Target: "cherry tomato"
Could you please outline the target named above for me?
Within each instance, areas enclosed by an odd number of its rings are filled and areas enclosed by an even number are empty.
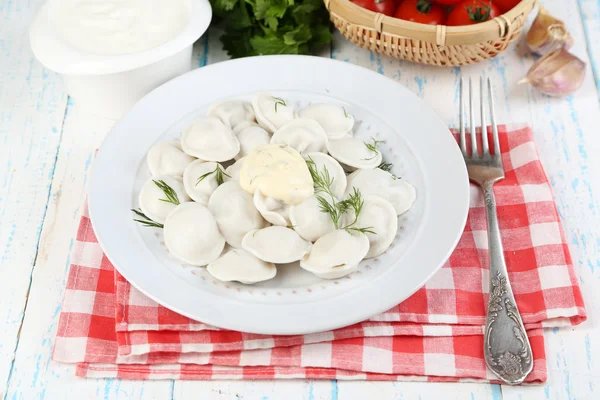
[[[497,6],[493,5],[493,1],[487,0],[466,0],[458,4],[450,13],[447,20],[447,25],[451,26],[472,25],[490,20],[501,14]]]
[[[446,17],[443,7],[437,4],[433,4],[431,1],[425,0],[406,0],[400,4],[396,10],[394,17],[397,18],[419,23],[434,25],[442,25],[445,23]]]
[[[509,11],[522,1],[523,0],[494,0],[494,4],[503,12],[507,12]]]
[[[464,0],[433,0],[435,3],[443,5],[454,5]]]
[[[396,7],[396,0],[353,0],[351,1],[361,7],[371,11],[381,13],[388,16],[392,16]]]

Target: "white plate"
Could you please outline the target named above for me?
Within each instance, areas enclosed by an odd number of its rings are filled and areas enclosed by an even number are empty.
[[[140,290],[164,306],[189,317],[215,326],[247,332],[269,334],[300,334],[333,329],[361,321],[395,306],[416,291],[437,271],[453,250],[464,228],[468,209],[468,182],[465,164],[454,140],[440,118],[414,94],[399,84],[372,71],[350,64],[323,58],[299,56],[264,56],[229,61],[196,70],[171,81],[148,94],[116,125],[98,152],[93,169],[89,195],[90,214],[97,238],[111,261],[123,276]],[[139,188],[149,175],[145,161],[146,153],[155,142],[179,137],[183,128],[197,116],[205,115],[210,104],[227,97],[248,98],[257,91],[269,91],[301,107],[313,101],[341,104],[357,121],[356,136],[367,140],[371,137],[386,141],[382,146],[383,157],[394,164],[393,172],[411,182],[417,188],[417,200],[411,210],[400,218],[398,234],[389,250],[379,257],[362,262],[358,271],[344,278],[332,281],[320,279],[294,265],[280,267],[274,280],[250,286],[220,282],[212,278],[205,269],[186,266],[172,259],[164,248],[161,230],[141,226],[134,222],[130,209],[136,207]]]

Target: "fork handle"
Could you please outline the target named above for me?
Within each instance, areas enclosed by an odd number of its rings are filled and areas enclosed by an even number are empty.
[[[520,384],[531,371],[533,366],[532,350],[520,315],[516,304],[509,280],[504,257],[493,189],[493,182],[488,182],[483,185],[483,190],[486,209],[489,251],[490,267],[490,289],[487,318],[484,334],[484,353],[487,366],[504,382],[510,384]]]

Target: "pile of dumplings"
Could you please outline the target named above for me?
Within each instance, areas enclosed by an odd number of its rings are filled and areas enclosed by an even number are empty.
[[[208,272],[218,280],[251,284],[276,277],[277,265],[298,262],[300,267],[324,279],[335,279],[354,272],[363,259],[376,257],[385,252],[395,238],[398,227],[398,217],[410,208],[416,197],[415,189],[407,182],[378,167],[382,162],[381,152],[368,148],[363,141],[353,137],[354,118],[342,107],[331,104],[313,104],[298,111],[283,99],[267,93],[258,93],[251,102],[237,99],[226,100],[213,105],[206,116],[196,120],[182,133],[181,139],[154,144],[147,155],[147,163],[152,176],[142,187],[139,194],[139,206],[143,215],[163,228],[165,246],[173,257],[191,266],[207,266]],[[311,160],[317,171],[327,170],[332,180],[330,188],[336,202],[345,199],[357,189],[365,201],[355,226],[368,227],[372,233],[364,233],[336,228],[329,214],[321,210],[317,192],[298,204],[288,204],[259,192],[249,193],[240,186],[240,175],[245,159],[253,150],[269,144],[275,144],[296,150],[305,160]],[[171,197],[176,197],[177,201],[165,201],[165,192],[156,182],[162,182],[172,189]],[[355,216],[347,215],[342,217],[351,221]]]

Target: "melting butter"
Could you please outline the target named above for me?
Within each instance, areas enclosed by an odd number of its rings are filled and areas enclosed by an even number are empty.
[[[267,144],[254,148],[245,158],[240,173],[240,184],[243,189],[252,194],[258,189],[265,196],[272,197],[288,205],[296,205],[311,197],[314,193],[313,181],[306,162],[296,150],[286,145],[276,144]]]

